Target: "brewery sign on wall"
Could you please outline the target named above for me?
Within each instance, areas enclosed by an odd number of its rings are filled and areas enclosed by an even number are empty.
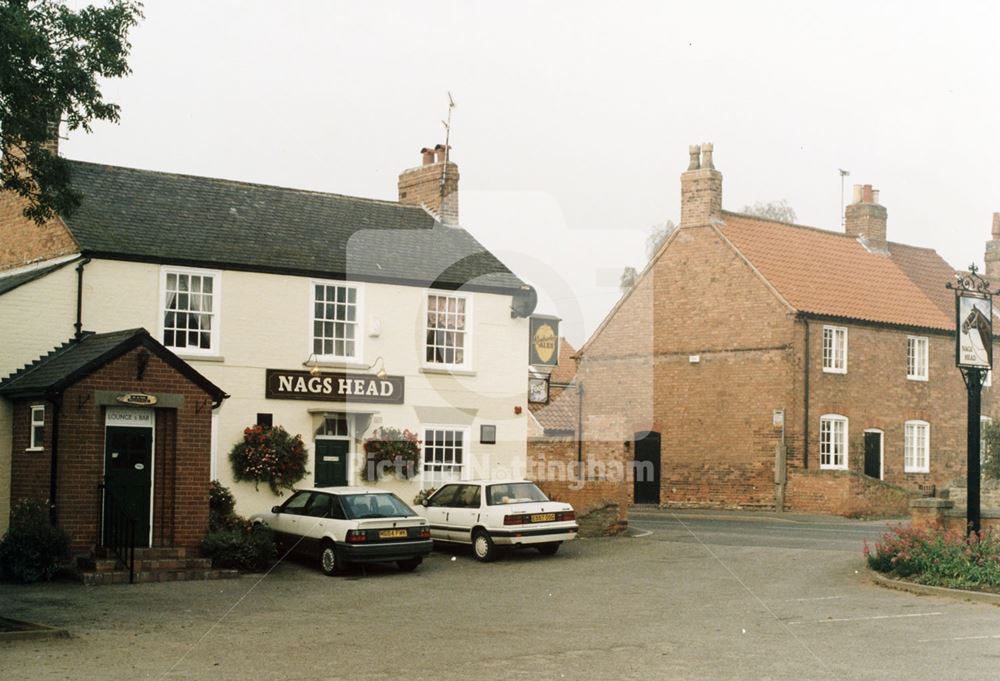
[[[266,369],[266,399],[292,399],[347,402],[402,404],[404,400],[404,376],[382,376],[364,374],[336,373],[323,373],[313,376],[309,371]]]
[[[558,340],[559,318],[553,316],[535,315],[530,318],[529,325],[530,336],[529,343],[529,364],[536,366],[554,366],[558,364]]]

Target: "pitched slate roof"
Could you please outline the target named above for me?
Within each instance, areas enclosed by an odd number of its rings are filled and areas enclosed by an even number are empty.
[[[85,255],[142,261],[403,283],[411,285],[510,291],[522,288],[523,282],[462,228],[442,226],[421,208],[391,202],[218,179],[69,161],[72,184],[85,196],[79,210],[65,221]]]
[[[945,285],[954,279],[954,271],[935,251],[889,242],[888,254],[869,251],[855,238],[846,234],[805,227],[724,211],[718,229],[793,308],[800,312],[870,322],[945,330],[954,330],[954,301]]]
[[[76,259],[28,271],[13,275],[0,277],[0,296],[17,288],[22,285],[43,277],[54,271],[62,268],[71,262],[76,262]]]
[[[171,365],[219,402],[227,396],[223,391],[151,337],[145,329],[138,328],[99,334],[87,332],[78,340],[70,340],[0,381],[0,395],[11,397],[31,397],[59,393],[105,364],[134,348],[142,345]]]

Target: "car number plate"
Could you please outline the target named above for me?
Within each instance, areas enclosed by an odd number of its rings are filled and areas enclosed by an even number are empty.
[[[530,519],[532,523],[543,522],[551,522],[555,521],[555,513],[547,513],[543,514],[533,514]]]
[[[404,538],[408,536],[407,530],[403,529],[392,529],[390,530],[383,530],[379,531],[378,535],[380,539]]]

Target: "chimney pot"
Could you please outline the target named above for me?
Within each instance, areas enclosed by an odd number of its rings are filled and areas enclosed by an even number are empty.
[[[688,169],[686,170],[698,170],[700,167],[700,159],[701,147],[698,145],[689,145],[689,151],[690,159]]]
[[[714,147],[712,143],[705,143],[701,145],[702,154],[701,169],[714,169],[713,157],[712,159]]]
[[[852,192],[852,203],[861,203],[862,199],[862,185],[858,184],[854,184]]]
[[[447,150],[446,146],[442,144],[439,144],[435,146],[434,150],[436,154],[436,163],[442,163],[446,162],[447,158]]]
[[[435,155],[435,151],[431,148],[426,147],[421,149],[422,159],[422,165],[429,165],[434,163]]]
[[[869,204],[873,203],[873,199],[872,192],[873,192],[872,185],[868,184],[863,185],[862,200],[863,203]]]
[[[994,212],[992,218],[992,231],[993,239],[1000,240],[1000,212]]]
[[[872,203],[878,205],[879,203],[879,190],[873,190],[872,193]]]

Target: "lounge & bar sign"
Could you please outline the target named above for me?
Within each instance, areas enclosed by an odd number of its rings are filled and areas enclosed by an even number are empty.
[[[374,375],[341,373],[323,373],[314,375],[307,371],[266,369],[266,399],[288,399],[395,404],[402,404],[404,400],[404,376],[389,376],[379,377]]]

